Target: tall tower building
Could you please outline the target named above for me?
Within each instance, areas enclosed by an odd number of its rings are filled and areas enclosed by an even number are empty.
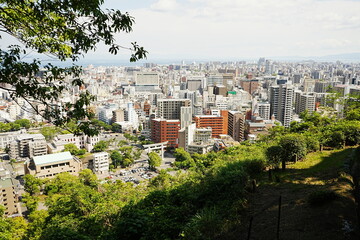
[[[162,118],[169,119],[167,120],[176,119],[180,119],[181,111],[181,107],[185,106],[186,107],[190,107],[191,105],[191,100],[187,99],[160,99],[157,101],[158,111],[158,115]]]
[[[188,106],[190,107],[181,107],[180,109],[181,115],[180,113],[181,129],[188,126],[192,123],[192,107]]]
[[[270,97],[271,111],[270,115],[274,115],[276,119],[280,121],[285,127],[289,127],[292,120],[292,106],[294,94],[294,90],[293,86],[285,84],[280,84],[282,85],[275,86],[271,86],[270,89]]]
[[[240,112],[233,111],[229,111],[228,114],[228,135],[230,135],[234,140],[239,141],[243,141],[244,137],[244,124],[245,116]]]

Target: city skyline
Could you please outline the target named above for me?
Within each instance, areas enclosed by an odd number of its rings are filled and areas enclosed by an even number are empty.
[[[285,1],[273,0],[269,1],[259,0],[249,2],[241,1],[168,0],[124,1],[106,0],[103,7],[117,9],[123,12],[127,12],[136,19],[132,33],[128,34],[121,33],[117,37],[117,43],[128,48],[135,41],[149,52],[147,61],[161,63],[170,63],[183,60],[190,61],[223,61],[254,60],[260,57],[277,60],[315,60],[334,61],[338,60],[350,62],[358,61],[360,54],[360,22],[360,18],[356,12],[360,7],[360,1],[348,0],[343,1],[333,0],[291,0]],[[99,62],[106,64],[126,63],[129,59],[131,52],[123,49],[115,56],[108,53],[108,49],[99,44],[96,51],[88,53],[80,62],[86,63]],[[0,42],[4,46],[18,42],[5,34]],[[32,52],[27,57],[28,60],[39,56]]]

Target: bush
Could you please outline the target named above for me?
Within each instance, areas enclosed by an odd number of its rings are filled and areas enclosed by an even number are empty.
[[[336,199],[337,197],[338,199],[338,194],[331,190],[321,190],[313,192],[308,196],[308,203],[313,206],[318,206],[323,205]]]
[[[245,172],[249,174],[250,177],[253,177],[260,173],[264,170],[266,166],[266,162],[264,160],[260,159],[256,159],[252,160],[246,160],[244,163],[244,168]]]

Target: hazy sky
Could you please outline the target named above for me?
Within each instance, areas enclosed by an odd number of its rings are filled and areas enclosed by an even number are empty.
[[[347,53],[360,52],[360,0],[236,0],[105,0],[104,7],[118,9],[135,17],[136,23],[131,34],[119,34],[118,43],[124,46],[131,46],[129,42],[136,41],[149,52],[148,60],[171,59],[204,60],[236,60],[263,57],[292,56],[320,56]],[[99,45],[97,53],[88,55],[86,59],[115,59],[108,54],[106,49]],[[130,55],[126,50],[122,50],[116,59],[128,60]]]
[[[130,41],[136,41],[150,52],[149,58],[228,59],[250,58],[264,56],[318,56],[345,53],[360,52],[360,1],[348,0],[212,0],[105,0],[105,6],[109,8],[116,8],[122,11],[127,11],[137,20],[132,34],[119,36],[119,43],[126,45]]]

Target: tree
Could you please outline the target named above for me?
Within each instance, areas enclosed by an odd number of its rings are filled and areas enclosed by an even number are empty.
[[[73,155],[78,155],[79,149],[75,144],[71,143],[67,144],[64,145],[64,150],[62,151],[67,151],[71,153]]]
[[[306,145],[304,137],[298,134],[288,134],[286,135],[281,137],[279,143],[279,145],[281,149],[281,153],[282,169],[285,170],[286,166],[286,162],[288,162],[302,159],[306,154]]]
[[[162,160],[160,156],[156,153],[155,152],[152,152],[148,153],[148,158],[149,156],[148,161],[149,167],[154,170],[161,165]]]
[[[99,132],[99,128],[89,120],[95,116],[87,107],[95,98],[86,91],[82,91],[75,102],[60,102],[61,93],[74,86],[82,86],[83,82],[80,78],[81,68],[75,65],[68,67],[60,67],[42,63],[39,59],[34,59],[30,62],[22,61],[23,57],[31,51],[49,55],[61,61],[69,59],[74,62],[89,51],[95,50],[98,43],[103,43],[108,46],[110,54],[116,54],[121,49],[127,49],[132,51],[130,61],[135,61],[146,57],[147,52],[135,42],[131,43],[132,47],[124,47],[117,44],[114,35],[120,32],[131,32],[134,18],[127,13],[123,13],[118,10],[103,10],[101,6],[105,0],[71,0],[67,1],[63,0],[31,0],[18,1],[6,0],[1,2],[0,9],[0,29],[2,33],[10,35],[18,39],[25,46],[11,45],[6,49],[0,49],[0,78],[1,88],[8,91],[11,97],[15,101],[21,97],[31,106],[31,110],[58,126],[63,126],[74,119],[77,124],[76,133],[84,132],[89,135],[94,135]],[[43,67],[41,79],[38,74]],[[66,80],[70,76],[72,80]]]
[[[115,123],[114,122],[111,126],[111,130],[116,133],[120,133],[122,129],[120,125]]]
[[[56,135],[62,132],[61,131],[59,128],[55,127],[52,127],[46,126],[42,128],[41,127],[40,133],[44,136],[47,141],[53,140]]]
[[[87,186],[89,186],[93,188],[96,188],[98,185],[98,180],[96,175],[89,169],[85,169],[79,172],[79,178],[82,183]]]
[[[110,157],[112,161],[113,166],[116,168],[121,165],[122,165],[123,157],[118,151],[113,151],[110,155]]]
[[[99,142],[95,144],[93,149],[92,152],[100,152],[105,151],[108,147],[108,143],[106,141],[100,140]]]
[[[22,197],[22,202],[24,202],[26,207],[30,213],[34,212],[37,208],[38,206],[39,198],[40,197],[31,195],[28,193],[24,193]]]
[[[196,165],[190,154],[187,152],[182,148],[177,148],[175,151],[174,155],[176,159],[174,165],[180,168],[188,168]]]
[[[41,180],[36,178],[33,175],[27,174],[24,177],[24,182],[25,180],[24,186],[24,190],[32,196],[40,192],[40,187],[42,183],[42,181]]]
[[[28,129],[31,127],[31,123],[30,120],[26,119],[20,119],[13,122],[16,124],[18,124],[22,127]]]

